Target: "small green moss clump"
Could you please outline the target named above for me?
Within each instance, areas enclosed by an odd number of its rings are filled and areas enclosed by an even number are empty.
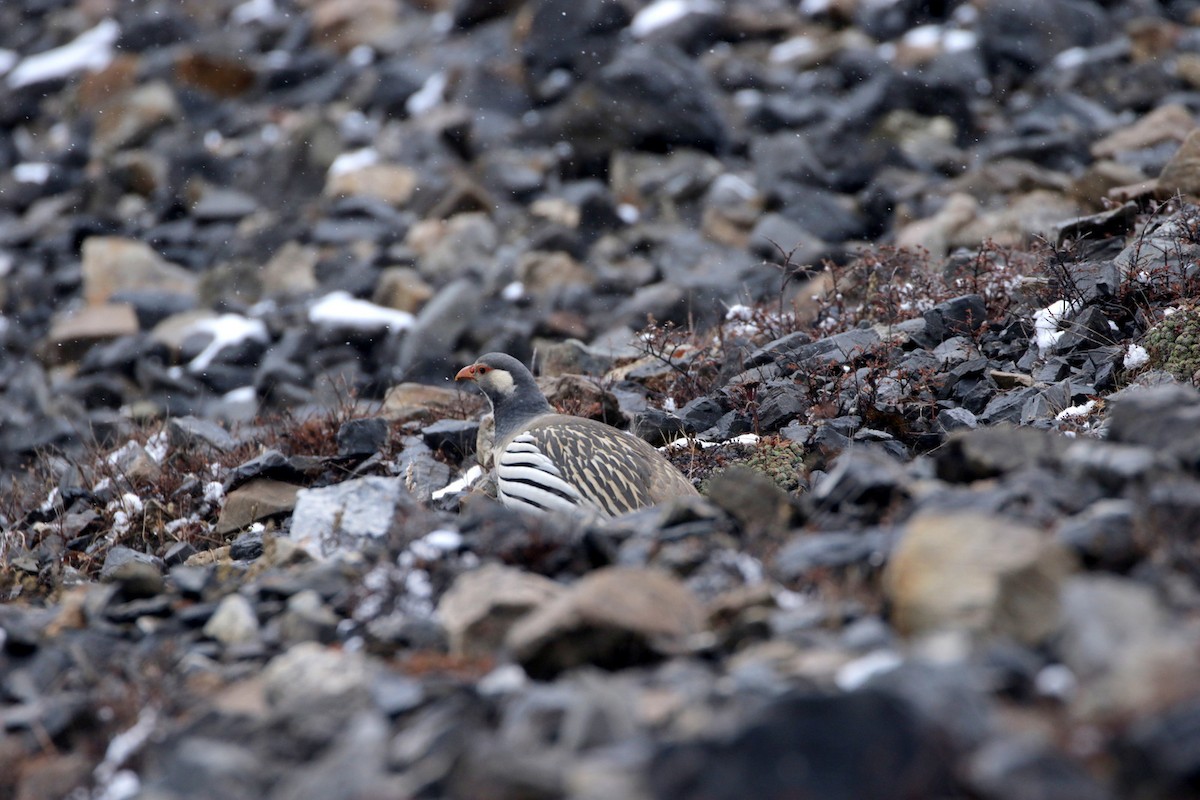
[[[1152,367],[1166,371],[1183,381],[1192,381],[1194,376],[1200,369],[1200,307],[1181,309],[1166,317],[1146,333],[1144,344]]]
[[[763,439],[746,460],[740,461],[739,465],[761,472],[772,479],[782,489],[791,493],[799,488],[804,468],[805,451],[801,444],[780,438]]]

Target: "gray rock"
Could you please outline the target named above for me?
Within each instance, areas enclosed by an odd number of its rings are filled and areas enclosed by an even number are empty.
[[[386,444],[388,435],[388,421],[380,417],[370,417],[348,420],[339,427],[337,435],[338,454],[342,456],[369,456],[382,450]]]
[[[378,539],[385,536],[390,528],[393,516],[399,507],[411,505],[414,501],[400,478],[365,477],[318,489],[302,489],[297,494],[292,519],[291,538],[315,558],[325,558],[342,549],[353,551],[363,545],[363,539]]]
[[[1038,798],[1042,800],[1111,800],[1115,796],[1098,783],[1087,771],[1083,765],[1033,738],[1009,737],[990,742],[973,754],[969,762],[967,780],[971,787],[984,800],[1007,800],[1011,798]]]
[[[437,614],[448,635],[452,652],[469,657],[488,657],[496,654],[513,624],[522,617],[565,591],[563,587],[547,578],[500,565],[485,565],[479,569],[461,574],[442,597],[438,605]]]
[[[936,420],[939,427],[944,433],[949,434],[959,431],[975,430],[978,426],[978,418],[967,409],[959,407],[944,409],[938,413]]]
[[[1058,629],[1060,609],[1059,591],[1073,563],[1063,548],[1034,529],[1011,520],[969,512],[949,514],[923,512],[909,520],[887,566],[883,585],[894,607],[895,623],[900,630],[912,635],[949,631],[1008,636],[1029,644],[1042,642]]]
[[[259,624],[254,608],[246,597],[236,592],[225,596],[220,602],[216,610],[206,624],[203,630],[205,636],[216,640],[227,647],[246,644],[256,641],[259,635]]]
[[[161,593],[165,587],[162,562],[159,558],[121,546],[115,546],[109,549],[100,572],[100,580],[119,585],[123,595],[128,598],[150,597]]]
[[[1135,537],[1134,522],[1134,503],[1124,499],[1107,499],[1094,504],[1085,510],[1062,521],[1055,534],[1057,539],[1076,553],[1085,564],[1108,570],[1123,571],[1131,567],[1143,554],[1143,547]]]
[[[977,331],[988,318],[986,307],[983,298],[976,294],[969,294],[940,303],[924,313],[925,335],[939,344],[954,336],[969,335]]]
[[[704,619],[700,603],[682,584],[660,571],[629,568],[605,568],[588,574],[565,592],[551,599],[512,628],[507,637],[507,645],[524,668],[534,677],[549,677],[571,668],[586,664],[615,669],[658,660],[668,654],[685,648],[689,638],[703,630]]]
[[[897,797],[934,797],[949,793],[952,781],[945,754],[926,723],[900,698],[872,689],[842,695],[792,694],[776,699],[751,715],[738,731],[719,740],[668,744],[659,748],[648,771],[654,797],[664,800],[681,800],[695,796],[696,787],[703,786],[704,796],[713,800],[739,800],[746,797],[781,798],[792,796],[870,800],[891,800]],[[865,767],[847,770],[845,764],[859,764]]]

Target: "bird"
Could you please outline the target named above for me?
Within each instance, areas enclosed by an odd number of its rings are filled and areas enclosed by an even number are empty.
[[[498,500],[506,507],[536,512],[560,512],[609,518],[679,497],[699,495],[693,484],[651,445],[634,435],[596,420],[557,413],[539,388],[530,370],[514,357],[499,352],[486,354],[456,373],[456,381],[473,381],[488,399],[492,409],[495,428],[493,454]]]

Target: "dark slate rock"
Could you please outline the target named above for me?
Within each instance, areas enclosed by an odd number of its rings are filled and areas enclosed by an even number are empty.
[[[729,136],[724,119],[718,108],[715,89],[708,75],[678,50],[641,44],[623,47],[612,60],[575,89],[546,116],[543,134],[552,139],[562,138],[572,141],[579,161],[585,165],[607,157],[616,149],[660,150],[670,147],[689,147],[716,153],[726,146]]]
[[[1148,388],[1132,387],[1110,397],[1109,436],[1110,441],[1143,445],[1178,459],[1194,468],[1200,465],[1200,394],[1193,388],[1175,384],[1167,384]]]
[[[701,396],[690,401],[681,408],[676,415],[682,422],[686,430],[690,432],[698,432],[709,428],[716,424],[723,414],[725,410],[719,401],[709,396]]]
[[[777,381],[761,386],[756,397],[758,429],[761,433],[773,433],[803,414],[809,405],[806,393],[802,388],[792,381]]]
[[[1029,421],[1024,416],[1026,405],[1030,400],[1041,396],[1041,390],[1033,387],[1028,387],[1007,392],[994,396],[979,414],[979,421],[986,425],[994,425],[1000,423],[1011,423],[1016,424]]]
[[[1043,800],[1110,800],[1114,796],[1092,776],[1081,763],[1072,760],[1048,746],[1022,738],[1018,739],[1003,739],[986,745],[971,758],[967,780],[969,785],[982,800],[1006,800],[1010,798],[1039,798]]]
[[[1070,323],[1066,330],[1055,344],[1055,351],[1061,353],[1070,353],[1080,350],[1086,350],[1111,343],[1115,332],[1112,328],[1106,315],[1097,306],[1089,306],[1077,315]]]
[[[661,446],[682,437],[707,429],[712,424],[699,429],[691,427],[676,415],[657,409],[647,408],[634,414],[630,426],[630,431],[639,437],[657,447]]]
[[[853,507],[872,518],[881,513],[896,499],[907,494],[908,479],[901,463],[875,445],[854,445],[841,454],[823,480],[815,484],[810,495],[812,501],[825,511]]]
[[[651,789],[656,800],[680,800],[702,796],[710,800],[740,800],[744,798],[820,797],[829,800],[893,800],[898,797],[932,797],[951,793],[952,780],[946,755],[936,733],[904,701],[884,692],[865,690],[842,695],[793,694],[774,701],[754,715],[742,729],[723,741],[671,744],[659,749],[649,769]]]
[[[948,434],[963,430],[973,430],[978,427],[978,420],[975,414],[965,408],[955,407],[944,409],[938,413],[936,420],[939,427],[944,433]]]
[[[851,568],[871,569],[877,566],[891,549],[891,536],[883,532],[871,531],[862,533],[833,532],[829,533],[805,534],[794,537],[783,546],[770,562],[769,568],[772,575],[791,586],[809,580],[815,570],[843,570]]]
[[[100,580],[118,584],[123,595],[128,598],[151,597],[163,591],[165,584],[163,577],[163,563],[157,557],[122,546],[113,546],[108,552],[100,572]]]
[[[1080,513],[1063,520],[1056,532],[1056,538],[1079,555],[1083,563],[1094,568],[1118,571],[1128,570],[1142,555],[1142,547],[1135,538],[1133,502],[1125,499],[1107,499],[1099,502]]]
[[[1034,465],[1055,463],[1069,442],[1052,434],[1031,429],[1004,425],[953,435],[935,457],[938,478],[953,483],[961,482],[965,483],[994,477]]]
[[[189,542],[180,541],[172,544],[165,552],[163,558],[164,564],[169,568],[181,565],[189,558],[197,552],[197,549]]]
[[[1192,701],[1136,721],[1121,737],[1116,747],[1121,797],[1185,797],[1195,792],[1200,769],[1200,703]]]
[[[215,422],[191,416],[171,417],[166,426],[168,441],[173,448],[192,449],[203,447],[218,452],[227,452],[237,447],[237,442],[232,435]]]
[[[814,341],[804,333],[791,334],[768,344],[751,354],[745,363],[747,367],[761,366],[771,361],[792,362],[802,366],[807,362],[814,361],[822,365],[843,364],[878,344],[881,340],[877,332],[869,328],[858,328]]]
[[[348,420],[340,426],[337,434],[338,454],[342,456],[367,456],[381,451],[387,443],[388,433],[388,424],[386,419],[379,417],[371,417]]]
[[[421,429],[421,435],[426,445],[434,451],[443,451],[455,454],[460,458],[475,452],[475,445],[480,425],[479,420],[440,420]]]
[[[749,433],[752,429],[752,423],[749,417],[741,411],[731,410],[720,417],[713,426],[701,432],[702,438],[711,441],[726,441],[744,433]]]
[[[230,546],[230,557],[235,560],[253,560],[258,558],[262,555],[264,546],[262,531],[248,531],[237,536]]]
[[[987,319],[987,311],[983,298],[976,294],[969,294],[940,303],[923,314],[926,335],[936,342],[942,342],[954,336],[969,335],[978,330]]]

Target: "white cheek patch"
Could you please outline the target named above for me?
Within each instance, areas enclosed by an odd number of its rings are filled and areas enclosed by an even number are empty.
[[[500,393],[507,396],[511,394],[514,390],[514,381],[512,375],[507,371],[498,369],[494,369],[486,374],[486,381]]]

